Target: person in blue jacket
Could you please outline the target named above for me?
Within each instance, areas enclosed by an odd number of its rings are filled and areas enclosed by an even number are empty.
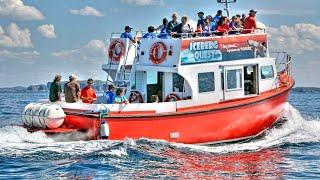
[[[153,26],[149,26],[148,29],[148,33],[144,34],[143,38],[148,39],[152,39],[157,38],[157,35],[154,33],[155,29]]]
[[[211,23],[211,31],[215,31],[216,29],[217,24],[220,19],[222,16],[222,10],[218,10],[216,15],[213,19]]]

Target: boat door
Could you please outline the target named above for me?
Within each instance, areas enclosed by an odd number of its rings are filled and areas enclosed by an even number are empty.
[[[228,100],[240,98],[243,98],[245,94],[244,91],[243,86],[244,88],[244,78],[243,73],[244,67],[242,66],[225,66],[224,69],[224,100]]]

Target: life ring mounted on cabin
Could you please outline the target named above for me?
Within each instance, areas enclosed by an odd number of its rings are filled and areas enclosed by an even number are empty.
[[[125,52],[125,45],[123,41],[115,39],[117,40],[112,41],[109,47],[108,54],[109,54],[109,58],[112,60],[110,61],[119,62],[122,57],[124,56]]]
[[[173,93],[172,93],[168,95],[167,95],[165,99],[165,102],[174,102],[182,100],[181,99],[177,94]]]
[[[149,52],[150,59],[152,62],[152,63],[157,65],[162,63],[167,59],[167,55],[168,51],[167,46],[162,42],[157,42],[153,44],[150,49],[150,54]]]

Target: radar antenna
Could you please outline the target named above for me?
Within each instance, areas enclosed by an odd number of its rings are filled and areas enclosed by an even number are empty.
[[[237,0],[217,0],[218,3],[225,4],[225,9],[224,9],[227,13],[228,18],[230,16],[229,11],[229,3],[236,3]]]

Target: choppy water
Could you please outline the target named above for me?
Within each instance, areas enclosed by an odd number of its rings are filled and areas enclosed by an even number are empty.
[[[228,179],[232,178],[249,179],[276,179],[291,178],[320,179],[320,94],[302,93],[293,93],[290,98],[290,102],[286,106],[285,116],[289,120],[267,131],[265,135],[257,139],[241,143],[223,144],[212,146],[185,145],[145,139],[135,140],[129,139],[122,141],[61,142],[61,137],[48,138],[45,134],[39,132],[31,134],[22,128],[14,125],[20,123],[20,113],[25,105],[40,98],[46,98],[47,94],[0,94],[0,179],[14,178],[37,179],[50,179],[54,178],[71,179],[138,179],[143,178],[152,179],[156,178],[185,179],[204,179],[221,178]]]

